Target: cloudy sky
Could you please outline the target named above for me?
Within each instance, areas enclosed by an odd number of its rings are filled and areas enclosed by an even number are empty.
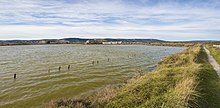
[[[0,0],[0,40],[23,39],[29,39],[62,38],[68,37],[89,38],[151,38],[167,40],[220,40],[220,0]]]

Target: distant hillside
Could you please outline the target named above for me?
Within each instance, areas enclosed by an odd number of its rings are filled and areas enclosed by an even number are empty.
[[[176,42],[191,43],[203,43],[216,42],[220,42],[220,41],[216,40],[200,40],[184,41],[167,41],[156,39],[121,39],[105,38],[100,38],[95,40],[113,41],[131,42]],[[62,39],[49,39],[33,40],[0,40],[0,42],[13,43],[36,43],[42,40],[46,40],[50,42],[56,42],[60,40],[63,40],[68,41],[72,43],[83,43],[87,41],[88,40],[93,40],[95,39],[88,38],[64,38]]]
[[[220,42],[219,40],[192,40],[190,41],[177,41],[180,42],[184,42],[197,43],[203,43],[216,42]]]
[[[90,39],[75,38],[64,38],[63,40],[69,41],[72,42],[81,42],[79,43],[83,42],[85,42]]]
[[[15,45],[28,45],[45,44],[59,44],[74,43],[83,44],[88,40],[96,40],[101,42],[105,41],[106,42],[111,42],[109,41],[116,42],[114,41],[130,42],[138,42],[153,43],[168,42],[166,41],[155,39],[117,39],[107,38],[103,39],[99,38],[99,39],[81,38],[64,38],[62,39],[49,39],[33,40],[0,40],[0,46]]]
[[[130,42],[164,42],[166,41],[155,39],[115,39],[109,38],[105,38],[103,39],[96,39],[99,40],[111,41],[115,41]],[[92,39],[88,39],[74,38],[65,38],[62,40],[66,40],[72,42],[86,42],[88,40],[94,40]]]

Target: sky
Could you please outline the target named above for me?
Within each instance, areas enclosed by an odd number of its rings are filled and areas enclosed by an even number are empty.
[[[174,41],[179,40],[185,41],[186,40],[220,40],[220,0],[0,0],[0,40],[26,39],[28,40],[35,39],[72,38],[140,38],[147,39],[151,38]]]

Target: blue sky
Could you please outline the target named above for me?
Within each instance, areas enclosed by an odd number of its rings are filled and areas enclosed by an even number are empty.
[[[0,40],[23,39],[35,39],[75,37],[84,38],[153,38],[167,40],[220,40],[220,0],[0,0]]]

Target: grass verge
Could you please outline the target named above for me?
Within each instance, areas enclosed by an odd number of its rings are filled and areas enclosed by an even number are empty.
[[[220,48],[213,47],[212,45],[206,45],[206,47],[210,52],[211,54],[215,59],[218,63],[219,65],[220,63]]]

